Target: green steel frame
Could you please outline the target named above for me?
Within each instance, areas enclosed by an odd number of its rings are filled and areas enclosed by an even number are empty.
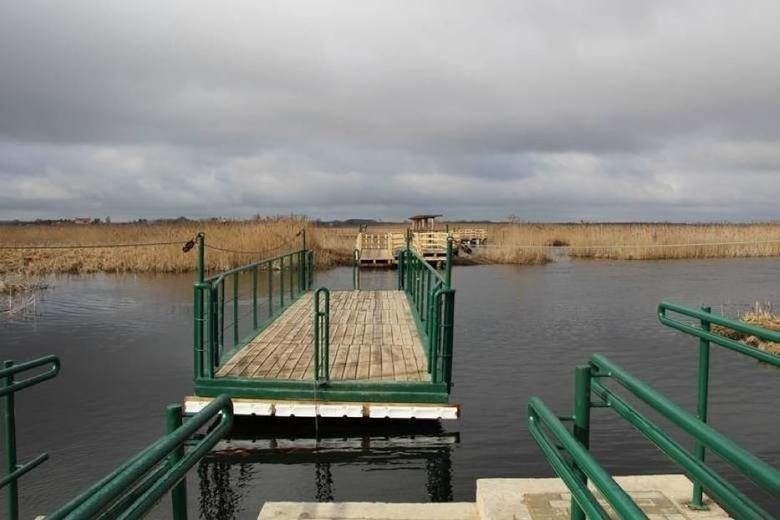
[[[19,514],[18,479],[48,459],[48,453],[43,453],[38,455],[24,464],[18,464],[16,444],[15,393],[24,389],[53,378],[57,376],[60,370],[60,361],[56,356],[50,355],[41,358],[17,364],[10,360],[3,361],[3,367],[0,371],[0,396],[3,402],[3,414],[2,418],[4,459],[3,470],[5,474],[0,477],[0,489],[7,486],[6,495],[6,513],[5,517],[9,520],[18,520]],[[33,370],[48,367],[44,372],[39,371],[25,379],[17,380],[15,375]]]
[[[207,278],[203,276],[203,255],[199,254],[199,278],[194,287],[194,394],[203,397],[212,397],[223,393],[235,398],[366,402],[448,403],[452,380],[452,354],[454,318],[454,291],[451,287],[452,240],[448,244],[448,259],[444,273],[438,272],[410,249],[407,239],[407,249],[401,252],[398,289],[406,292],[421,336],[424,340],[431,382],[363,381],[330,380],[327,368],[328,356],[329,323],[328,292],[324,288],[317,291],[312,312],[317,336],[312,346],[316,365],[311,380],[286,380],[266,378],[216,377],[217,366],[226,361],[279,316],[283,310],[303,293],[310,290],[313,282],[313,252],[302,250],[269,259],[265,259]],[[243,280],[239,274],[250,272],[255,280],[257,271],[268,271],[269,281],[274,268],[281,270],[280,280],[286,279],[285,270],[289,270],[290,287],[286,290],[279,284],[279,295],[275,297],[269,292],[268,301],[272,302],[271,310],[263,321],[256,322],[250,333],[241,339],[233,328],[233,345],[228,351],[224,345],[224,288],[226,279],[232,281],[232,294],[238,294],[237,285]],[[353,287],[359,290],[359,270],[356,261],[353,270]],[[235,323],[238,312],[234,298],[232,312]],[[201,233],[198,242],[202,253],[205,239]],[[293,290],[291,282],[295,280],[302,280]]]
[[[628,372],[601,355],[595,353],[588,364],[576,367],[574,413],[569,417],[559,418],[537,397],[532,397],[528,406],[528,423],[531,434],[554,469],[572,492],[571,518],[575,519],[590,518],[609,518],[586,485],[589,478],[621,518],[647,518],[589,453],[591,408],[610,408],[641,433],[680,467],[694,483],[693,509],[702,507],[701,492],[704,488],[724,509],[736,518],[773,518],[769,514],[705,463],[704,454],[707,449],[741,472],[760,488],[780,499],[780,471],[733,442],[706,423],[709,345],[713,343],[775,366],[780,366],[780,357],[747,346],[711,331],[710,325],[715,324],[771,341],[780,340],[777,333],[713,314],[706,308],[698,310],[662,301],[658,312],[661,323],[700,338],[700,346],[699,375],[699,400],[696,415],[690,414]],[[618,386],[692,437],[696,444],[693,454],[639,411],[634,405],[613,390],[612,386]],[[669,316],[670,312],[698,320],[699,327]],[[561,420],[573,422],[572,433],[565,426]]]
[[[233,418],[232,402],[228,396],[220,395],[197,414],[184,421],[181,404],[170,405],[166,410],[166,434],[151,445],[124,463],[111,473],[63,506],[45,517],[49,520],[71,519],[75,520],[102,519],[134,519],[141,518],[158,503],[162,496],[171,490],[172,516],[173,520],[187,520],[186,475],[188,470],[213,448],[232,428]],[[193,437],[205,427],[207,432],[193,442]],[[185,444],[190,448],[185,453]]]
[[[45,518],[54,520],[66,518],[74,520],[101,519],[136,519],[142,517],[157,504],[164,494],[171,490],[172,516],[173,520],[187,520],[186,473],[196,463],[221,439],[231,430],[233,419],[232,401],[225,395],[216,398],[200,412],[184,422],[182,405],[170,405],[166,410],[166,435],[59,509]],[[0,488],[7,487],[7,501],[4,518],[15,520],[19,518],[18,479],[48,459],[48,454],[43,453],[20,465],[17,461],[14,393],[55,377],[60,373],[60,361],[56,356],[51,355],[18,364],[6,360],[0,372],[0,396],[3,400],[4,475],[0,478]],[[192,437],[211,422],[206,434],[196,440]],[[34,372],[24,379],[17,379],[17,373]],[[185,454],[185,444],[191,448]]]

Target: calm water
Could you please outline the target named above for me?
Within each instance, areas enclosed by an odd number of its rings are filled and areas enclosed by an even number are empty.
[[[545,266],[491,266],[457,267],[454,272],[457,313],[453,402],[462,404],[462,419],[443,423],[440,430],[367,431],[347,425],[331,432],[323,425],[320,449],[313,449],[314,421],[297,422],[295,429],[277,422],[241,423],[234,436],[257,440],[244,442],[235,450],[211,456],[189,474],[190,507],[208,518],[254,518],[265,500],[385,500],[394,501],[473,500],[476,478],[553,476],[525,428],[525,406],[530,395],[540,395],[562,415],[571,409],[574,365],[586,361],[592,352],[602,352],[691,411],[695,402],[696,341],[658,325],[654,308],[662,298],[694,306],[704,304],[731,315],[759,300],[780,305],[780,263],[777,259],[653,262],[592,262],[563,260]],[[191,392],[191,277],[93,276],[55,279],[32,317],[0,322],[0,358],[28,359],[51,353],[62,358],[61,377],[19,394],[17,421],[22,458],[46,450],[52,458],[21,481],[24,518],[53,509],[162,434],[164,406]],[[770,463],[780,466],[780,374],[719,348],[712,356],[710,423]],[[595,409],[593,443],[597,458],[614,474],[675,472],[674,466],[611,412]],[[350,269],[337,269],[318,275],[317,284],[339,289],[351,286]],[[394,287],[395,272],[364,273],[363,287]],[[779,506],[740,479],[740,484],[767,507],[780,514]]]

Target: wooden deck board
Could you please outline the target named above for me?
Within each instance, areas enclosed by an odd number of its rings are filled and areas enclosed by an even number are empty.
[[[402,291],[332,291],[330,295],[330,380],[430,381],[422,342],[419,335],[406,297]],[[302,297],[217,371],[217,377],[259,378],[308,380],[313,378],[313,341],[312,294],[308,293]]]

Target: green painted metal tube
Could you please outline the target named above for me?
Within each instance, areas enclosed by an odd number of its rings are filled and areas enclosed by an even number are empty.
[[[203,310],[203,292],[204,286],[209,287],[205,284],[197,283],[194,286],[193,321],[193,341],[194,345],[193,354],[194,355],[193,364],[194,378],[196,379],[202,376],[203,338],[204,313]]]
[[[199,232],[197,235],[198,252],[197,259],[197,283],[203,283],[205,278],[205,233]]]
[[[294,263],[295,257],[290,255],[289,262],[289,292],[290,300],[293,300],[295,296],[294,289],[294,283],[295,267]]]
[[[268,315],[270,318],[273,314],[273,265],[272,261],[267,261],[266,265],[268,281]]]
[[[314,332],[314,381],[329,381],[329,289],[322,287],[315,291],[314,296],[313,322]],[[323,297],[324,309],[321,308],[321,294]]]
[[[705,339],[699,339],[698,377],[697,400],[697,416],[700,421],[706,423],[708,414],[708,393],[709,371],[710,343]],[[703,489],[701,484],[698,480],[694,482],[692,497],[692,503],[691,507],[695,509],[707,509],[703,502]],[[697,458],[704,463],[706,451],[705,447],[701,442],[696,441],[695,449]],[[705,320],[700,320],[700,326],[702,330],[710,332],[710,323]],[[711,315],[711,307],[702,307],[702,311]]]
[[[10,360],[5,360],[0,371],[0,394],[3,410],[2,419],[3,441],[3,470],[5,474],[0,480],[0,488],[6,488],[6,499],[5,516],[10,520],[18,520],[19,513],[18,479],[48,459],[48,454],[44,453],[38,455],[24,464],[18,465],[16,446],[15,393],[24,389],[56,377],[60,370],[60,361],[56,356],[51,355],[17,364]],[[49,366],[48,370],[23,379],[17,379],[16,375],[32,369]]]
[[[780,471],[739,446],[711,427],[695,418],[668,399],[600,354],[594,354],[590,363],[599,371],[594,376],[607,376],[614,380],[667,419],[685,431],[724,460],[741,471],[756,484],[776,495],[780,495]]]
[[[534,438],[541,447],[540,437],[544,436],[540,425],[545,426],[568,453],[581,471],[591,480],[620,518],[635,519],[648,518],[631,498],[593,458],[588,451],[566,428],[552,411],[537,397],[532,397],[528,405],[529,427]],[[589,518],[609,518],[590,492],[581,482],[572,468],[565,463],[559,453],[552,449],[554,455],[547,450],[545,454],[553,455],[549,460],[558,459],[557,467],[553,466],[556,471],[566,483],[579,505],[586,513]],[[564,467],[570,470],[559,472]]]
[[[207,323],[207,331],[209,339],[206,346],[206,354],[205,358],[206,364],[206,372],[205,376],[209,378],[213,378],[215,373],[214,364],[215,353],[218,348],[219,334],[218,307],[218,290],[213,286],[207,293],[207,305],[210,310],[210,318]]]
[[[239,340],[239,273],[234,273],[232,277],[233,279],[233,322],[232,326],[233,330],[233,339],[232,346],[237,345]]]
[[[27,462],[23,464],[17,464],[15,470],[1,478],[0,479],[0,488],[4,487],[11,482],[19,479],[19,478],[50,458],[47,453],[42,453]]]
[[[658,305],[658,319],[662,324],[756,359],[776,367],[780,367],[780,356],[766,352],[712,332],[703,330],[694,326],[669,317],[666,311],[671,311],[689,317],[728,328],[744,334],[754,336],[765,341],[780,342],[780,333],[747,324],[741,321],[729,319],[721,316],[663,301]]]
[[[445,283],[447,289],[451,288],[452,270],[453,246],[453,240],[452,236],[448,236],[447,241],[446,261],[445,272]]]
[[[608,406],[625,419],[665,454],[678,464],[689,477],[702,483],[713,497],[717,499],[726,510],[737,518],[757,518],[769,519],[773,517],[761,509],[733,486],[711,470],[656,425],[645,417],[625,400],[615,394],[598,380],[592,380],[592,392],[597,396]]]
[[[280,274],[279,278],[280,282],[280,307],[284,307],[285,284],[284,283],[284,257],[279,258],[280,268]]]
[[[252,305],[253,325],[253,329],[258,329],[258,300],[257,302],[258,294],[258,269],[255,265],[252,270]]]
[[[175,484],[171,490],[172,516],[173,520],[187,520],[187,501],[186,478]],[[166,409],[166,435],[173,435],[183,424],[183,407],[179,404],[171,404]],[[167,466],[169,470],[174,469],[184,456],[184,445],[182,444],[169,453],[167,459]]]
[[[17,364],[12,362],[2,369],[0,369],[0,378],[5,378],[36,368],[49,365],[49,370],[21,380],[17,380],[12,377],[11,382],[3,385],[0,389],[0,397],[8,395],[50,379],[58,375],[60,368],[60,362],[59,358],[53,355],[48,355],[43,357]]]
[[[186,472],[212,448],[232,428],[233,416],[232,402],[229,397],[223,395],[216,398],[202,410],[173,432],[164,436],[106,477],[57,511],[47,516],[47,520],[56,520],[64,518],[83,519],[90,519],[95,517],[121,497],[138,482],[143,480],[148,472],[152,471],[173,452],[179,449],[194,434],[212,420],[218,417],[218,422],[196,445],[180,459],[134,503],[124,511],[119,518],[126,519],[137,519],[154,506],[164,494],[186,476]]]
[[[4,472],[9,475],[14,473],[17,469],[15,414],[15,405],[14,392],[6,391],[3,396],[3,420]],[[18,486],[17,479],[8,481],[6,495],[6,515],[9,520],[17,520],[19,516],[19,507]],[[14,380],[13,361],[7,360],[3,362],[2,378],[3,390],[13,388],[15,384]]]
[[[224,279],[218,283],[219,293],[219,340],[215,350],[213,359],[211,361],[213,365],[217,364],[222,352],[224,348],[225,318],[225,305],[226,301],[225,296],[225,286]]]
[[[575,368],[575,377],[574,416],[573,434],[574,438],[587,450],[590,444],[590,410],[591,388],[591,369],[590,365],[580,365]],[[572,520],[584,520],[585,516],[585,512],[579,507],[576,500],[572,497],[571,510],[571,516]],[[587,488],[587,475],[574,463],[574,471],[582,486]]]
[[[455,291],[452,289],[447,289],[444,293],[444,309],[442,327],[442,365],[443,369],[442,382],[446,382],[449,393],[453,381],[452,372],[452,366],[454,342],[454,301]]]
[[[354,248],[352,256],[352,274],[353,290],[360,290],[360,250]]]

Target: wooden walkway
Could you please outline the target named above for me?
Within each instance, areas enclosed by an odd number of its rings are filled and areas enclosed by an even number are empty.
[[[423,346],[406,295],[403,291],[332,291],[330,295],[330,380],[345,380],[430,381]],[[218,370],[217,377],[261,378],[297,380],[313,380],[313,293],[306,293],[268,327]]]

